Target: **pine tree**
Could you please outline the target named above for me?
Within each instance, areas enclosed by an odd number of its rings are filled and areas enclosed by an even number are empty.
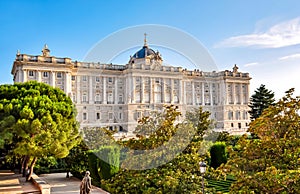
[[[251,119],[253,120],[257,118],[262,114],[263,110],[267,108],[275,102],[274,96],[274,92],[265,88],[265,85],[261,84],[260,87],[255,90],[255,94],[252,95],[250,99],[250,103],[249,107],[252,109],[249,112],[250,116],[251,114]]]
[[[32,82],[27,82],[25,83],[17,83],[13,85],[0,85],[0,148],[6,144],[13,145],[10,152],[14,158],[15,157],[20,158],[24,176],[26,171],[30,169],[27,180],[30,180],[33,168],[38,158],[53,156],[57,158],[62,158],[67,156],[71,148],[77,144],[79,139],[78,124],[76,120],[76,112],[75,107],[70,98],[61,90],[42,83]]]

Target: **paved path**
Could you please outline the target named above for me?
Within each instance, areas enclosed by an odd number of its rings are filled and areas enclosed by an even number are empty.
[[[79,188],[80,184],[80,180],[74,177],[68,178],[66,178],[66,173],[54,173],[50,174],[45,174],[39,175],[39,177],[45,180],[51,187],[51,194],[79,194],[80,192]],[[91,194],[109,194],[109,193],[104,191],[101,189],[96,187],[92,187],[92,191]]]
[[[27,194],[31,193],[32,194],[36,194],[40,193],[39,189],[36,187],[30,182],[26,182],[26,181],[24,176],[23,178],[21,174],[15,174],[14,172],[8,171],[2,171],[1,169],[0,174],[0,194],[18,194],[23,193],[23,194],[27,193]]]

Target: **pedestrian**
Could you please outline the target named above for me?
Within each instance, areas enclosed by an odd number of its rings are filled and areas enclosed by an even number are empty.
[[[91,192],[91,179],[90,175],[89,177],[90,173],[89,171],[86,171],[86,173],[84,177],[81,182],[80,187],[80,194],[90,194]]]

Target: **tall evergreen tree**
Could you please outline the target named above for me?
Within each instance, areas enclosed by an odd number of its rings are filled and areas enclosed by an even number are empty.
[[[30,180],[33,168],[38,158],[53,156],[59,158],[65,157],[69,154],[69,150],[78,143],[79,138],[78,125],[76,118],[76,110],[71,100],[64,92],[43,83],[31,82],[24,83],[17,83],[13,85],[0,85],[0,148],[7,144],[13,144],[11,154],[21,159],[23,173],[30,169],[27,179]]]
[[[274,96],[274,92],[265,88],[265,85],[261,84],[259,88],[256,89],[254,94],[253,94],[250,99],[250,103],[249,107],[252,109],[249,112],[250,116],[251,114],[251,119],[253,120],[257,118],[262,114],[263,110],[267,108],[275,102]]]

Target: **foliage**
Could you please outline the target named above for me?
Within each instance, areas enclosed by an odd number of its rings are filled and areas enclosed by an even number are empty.
[[[120,161],[120,152],[119,147],[113,146],[104,146],[97,150],[96,154],[98,157],[100,161],[99,162],[99,166],[100,172],[99,170],[99,175],[101,179],[108,179],[110,178],[119,171]]]
[[[71,149],[69,154],[65,159],[67,165],[67,169],[72,173],[72,175],[80,179],[84,176],[89,167],[88,158],[88,152],[89,150],[85,143],[82,140],[80,143]]]
[[[241,137],[236,146],[230,149],[230,159],[224,167],[227,173],[233,173],[238,181],[232,186],[232,191],[248,192],[275,193],[298,193],[300,188],[299,177],[300,151],[300,97],[292,97],[294,89],[290,89],[282,99],[272,106],[263,111],[262,115],[250,124],[249,132],[256,134],[258,138],[250,138],[245,135]]]
[[[275,102],[274,96],[274,92],[265,88],[265,85],[261,84],[260,87],[255,90],[255,94],[252,95],[250,99],[250,103],[249,107],[252,109],[249,112],[250,115],[252,120],[256,119],[257,118],[262,114],[263,110],[267,108]]]
[[[212,122],[209,119],[209,112],[205,111],[201,108],[192,111],[195,115],[187,114],[188,116],[183,123],[174,122],[180,114],[174,106],[167,106],[160,118],[156,123],[154,118],[142,120],[141,124],[146,123],[146,127],[149,121],[155,124],[155,129],[150,132],[148,137],[141,135],[139,139],[134,139],[121,143],[127,147],[138,150],[145,150],[154,149],[158,146],[166,144],[176,134],[182,135],[182,131],[187,130],[193,134],[192,139],[189,139],[190,143],[182,152],[176,155],[166,163],[155,168],[151,168],[143,170],[138,170],[122,169],[113,177],[107,180],[101,180],[101,185],[111,193],[200,193],[202,189],[201,182],[202,178],[199,171],[199,162],[208,157],[207,153],[201,156],[199,155],[199,151],[203,146],[203,136],[205,131],[210,131]],[[160,158],[161,151],[152,155],[152,160],[156,160]],[[125,165],[128,158],[134,158],[135,152],[129,152],[125,161]],[[186,142],[184,142],[180,138],[174,146],[175,147]],[[136,166],[139,160],[131,160]]]
[[[88,165],[90,173],[92,180],[93,185],[101,186],[100,185],[100,179],[101,181],[99,174],[100,169],[99,162],[100,162],[98,158],[95,154],[94,151],[89,151],[88,154]]]
[[[70,98],[61,90],[42,83],[34,82],[28,82],[24,83],[19,83],[12,85],[1,85],[0,88],[0,144],[12,144],[12,150],[11,154],[22,159],[22,163],[25,170],[30,162],[30,173],[32,173],[33,167],[35,165],[37,158],[53,156],[58,158],[62,158],[68,155],[69,151],[78,141],[78,125],[76,119],[76,115],[75,108]],[[30,179],[30,174],[27,178]]]
[[[216,169],[217,168],[222,164],[225,164],[227,162],[227,158],[226,149],[225,151],[226,146],[225,142],[217,142],[211,147],[210,152],[211,158],[211,162],[210,166]]]

